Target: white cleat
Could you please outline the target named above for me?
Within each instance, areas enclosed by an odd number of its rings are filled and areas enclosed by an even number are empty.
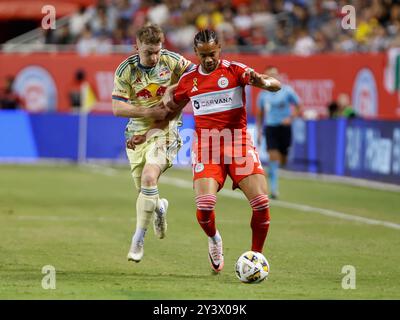
[[[167,222],[166,218],[168,207],[169,204],[167,199],[163,198],[164,199],[160,199],[161,204],[160,208],[156,209],[155,211],[153,224],[154,230],[155,235],[160,239],[162,239],[165,237],[167,229]]]
[[[134,244],[133,243],[130,250],[127,255],[128,261],[133,261],[137,263],[140,262],[143,256],[144,252],[144,243],[142,242],[138,242]]]
[[[212,268],[215,273],[217,273],[221,271],[224,266],[224,262],[223,249],[222,238],[220,241],[214,242],[209,236],[209,244],[208,242],[209,250],[209,260]]]

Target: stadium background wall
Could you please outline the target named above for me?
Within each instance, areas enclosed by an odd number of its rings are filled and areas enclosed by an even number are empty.
[[[333,54],[315,55],[308,57],[291,56],[223,55],[225,59],[240,61],[252,67],[257,71],[262,72],[267,65],[277,65],[283,73],[283,80],[291,84],[299,94],[305,109],[314,111],[308,115],[324,118],[327,113],[327,105],[341,93],[347,93],[351,98],[353,107],[363,118],[400,120],[400,49],[394,48],[384,53],[374,54],[360,54],[338,55]],[[0,78],[12,75],[16,77],[14,85],[16,89],[25,99],[26,109],[33,111],[55,111],[66,112],[70,111],[69,93],[73,85],[75,73],[80,69],[84,70],[96,96],[96,102],[92,111],[111,113],[111,95],[114,71],[121,61],[125,59],[127,55],[95,55],[83,57],[72,53],[48,53],[14,54],[1,53],[0,58]],[[248,107],[249,115],[254,115],[256,108],[256,97],[259,90],[248,87],[249,92]],[[186,56],[196,62],[194,56]],[[185,111],[190,112],[189,108]]]
[[[400,123],[396,121],[364,120],[333,120],[305,121],[298,118],[294,123],[293,145],[289,155],[289,169],[297,171],[331,174],[342,176],[350,176],[400,184]],[[78,161],[80,140],[79,129],[82,117],[87,117],[87,132],[85,141],[85,160],[91,160],[127,163],[125,152],[124,129],[127,120],[109,115],[90,114],[86,115],[53,113],[33,114],[22,111],[0,111],[0,162],[34,162],[44,159],[68,160],[73,162]],[[190,166],[190,149],[194,122],[192,114],[184,114],[183,125],[181,129],[181,134],[185,143],[176,160],[177,165]],[[259,148],[261,159],[266,163],[265,141]],[[255,134],[254,122],[249,124],[249,130]]]

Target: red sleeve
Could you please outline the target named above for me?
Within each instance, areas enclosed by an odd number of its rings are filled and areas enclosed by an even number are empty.
[[[182,78],[178,83],[178,85],[174,92],[174,102],[178,104],[183,101],[186,101],[190,100],[189,96],[187,95],[187,91],[186,80],[185,82]]]
[[[231,65],[233,69],[235,74],[238,78],[239,82],[242,86],[245,86],[249,84],[249,78],[248,76],[244,77],[243,75],[245,71],[250,70],[252,69],[248,67],[248,66],[238,62],[231,62]]]

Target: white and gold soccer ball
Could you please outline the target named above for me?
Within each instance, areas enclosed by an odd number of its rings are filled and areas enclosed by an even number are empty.
[[[252,251],[247,251],[240,256],[237,261],[235,267],[236,276],[240,279],[239,280],[245,283],[258,283],[264,280],[268,276],[270,268],[269,269],[269,264],[267,260],[264,255],[258,252]]]

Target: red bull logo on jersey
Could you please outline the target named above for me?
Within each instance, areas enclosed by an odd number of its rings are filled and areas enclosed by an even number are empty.
[[[152,95],[150,91],[148,89],[144,88],[145,89],[142,89],[136,93],[136,97],[140,99],[148,99],[152,97]]]
[[[159,72],[159,78],[163,80],[169,77],[171,72],[170,71],[167,67],[162,68]]]
[[[136,97],[139,99],[150,99],[154,98],[161,97],[164,95],[167,88],[166,86],[161,86],[157,84],[153,84],[153,83],[147,86],[136,92]]]
[[[162,96],[164,95],[167,88],[168,87],[161,86],[157,89],[156,94],[156,96]]]

